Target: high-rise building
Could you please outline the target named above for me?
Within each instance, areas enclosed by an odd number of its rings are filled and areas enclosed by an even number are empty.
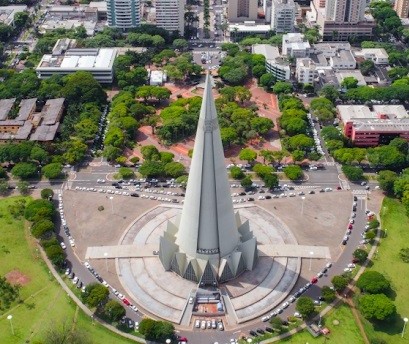
[[[107,19],[109,27],[114,27],[122,29],[128,29],[136,27],[140,25],[140,0],[107,0]]]
[[[395,5],[394,3],[394,8],[397,14],[400,18],[408,18],[409,16],[409,0],[396,0]]]
[[[272,0],[271,15],[271,28],[278,33],[291,32],[293,31],[296,11],[296,6],[294,0]]]
[[[184,28],[185,0],[156,0],[156,25],[171,32],[178,31],[180,35],[184,35]]]
[[[257,20],[258,4],[258,0],[229,0],[229,6],[227,7],[228,17],[229,22],[253,21]]]
[[[325,9],[326,11],[326,20],[331,21],[337,23],[344,23],[355,24],[364,20],[365,9],[366,5],[366,0],[327,0]]]
[[[238,213],[234,213],[224,156],[223,149],[211,83],[211,77],[207,75],[206,82],[196,135],[185,200],[180,218],[173,223],[169,221],[166,230],[160,240],[159,257],[166,271],[171,270],[186,279],[197,282],[201,285],[213,285],[233,279],[246,270],[252,270],[256,263],[258,255],[256,239],[250,229],[248,221],[242,223]]]

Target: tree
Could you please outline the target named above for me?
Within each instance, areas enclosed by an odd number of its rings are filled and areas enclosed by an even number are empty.
[[[160,152],[160,160],[164,163],[168,163],[172,162],[174,158],[174,154],[170,152]]]
[[[270,166],[265,165],[261,164],[257,163],[259,164],[254,165],[253,170],[260,178],[264,178],[267,175],[271,175],[273,171],[273,168]]]
[[[409,248],[408,247],[400,249],[399,254],[400,259],[404,262],[407,263],[409,263]]]
[[[383,274],[379,273],[380,272],[369,270],[371,271],[365,271],[359,278],[356,283],[357,287],[361,289],[361,291],[371,294],[377,294],[384,293],[389,290],[390,286],[389,281],[385,278]]]
[[[361,264],[365,262],[368,256],[368,255],[367,251],[357,248],[353,253],[353,257],[358,260],[359,263]]]
[[[394,189],[394,184],[398,177],[397,173],[393,171],[387,170],[383,170],[378,173],[377,181],[379,182],[380,188],[384,191],[389,195],[393,195]]]
[[[181,51],[185,50],[188,46],[188,42],[184,39],[175,39],[172,44],[175,49],[179,49]]]
[[[244,172],[242,171],[240,167],[236,166],[234,166],[230,168],[230,174],[233,179],[240,180],[244,178],[245,176]]]
[[[354,181],[362,180],[363,176],[363,171],[361,167],[352,166],[348,165],[343,165],[342,167],[342,171],[349,180]]]
[[[52,189],[46,188],[41,190],[41,198],[44,199],[48,200],[53,197],[54,193]]]
[[[267,73],[265,74],[264,74],[260,77],[259,82],[260,86],[264,87],[265,89],[269,89],[276,83],[276,79],[271,73]]]
[[[22,179],[27,179],[36,176],[38,171],[37,172],[37,167],[35,164],[26,162],[22,162],[18,163],[12,168],[11,173],[13,176],[18,177]]]
[[[346,90],[350,89],[355,88],[358,86],[358,80],[354,77],[346,77],[342,80],[341,85],[341,87],[345,88]]]
[[[50,220],[45,219],[37,222],[32,225],[31,230],[32,233],[34,237],[39,238],[40,238],[48,232],[52,232],[54,229],[54,223]]]
[[[287,142],[288,142],[288,148],[291,150],[297,150],[310,151],[314,146],[314,140],[304,134],[299,134],[289,138]]]
[[[253,183],[250,177],[251,176],[247,176],[241,180],[241,186],[246,189],[251,187]]]
[[[372,295],[365,295],[361,296],[358,300],[359,309],[364,317],[368,319],[375,320],[387,320],[391,318],[396,312],[396,308],[392,301],[384,294],[376,294]]]
[[[257,157],[257,153],[253,150],[249,148],[243,148],[239,154],[239,159],[242,160],[249,162],[247,163],[252,163]]]
[[[290,118],[284,122],[282,119],[281,123],[281,127],[286,131],[287,135],[292,136],[306,133],[307,128],[308,126],[306,121],[302,119],[297,117],[292,117],[294,118]]]
[[[323,286],[321,290],[321,294],[325,301],[325,302],[330,303],[335,300],[336,296],[335,290],[332,289],[328,286]]]
[[[220,129],[221,138],[223,146],[224,147],[228,147],[233,143],[235,143],[238,138],[237,132],[234,128],[230,127],[224,127]]]
[[[88,306],[92,308],[104,303],[108,298],[109,294],[109,289],[102,285],[103,284],[95,283],[91,283],[86,286],[85,291],[82,296],[84,301]]]
[[[275,173],[267,175],[266,174],[263,178],[264,183],[267,188],[272,189],[278,186],[279,184],[279,179],[277,174]]]
[[[114,300],[110,300],[105,304],[104,308],[104,312],[108,319],[112,322],[120,320],[124,315],[125,317],[126,312],[125,308],[118,302]]]
[[[380,226],[380,222],[376,219],[371,219],[373,220],[369,221],[369,228],[371,229],[375,229],[379,227]]]
[[[24,214],[25,218],[29,221],[34,221],[34,219],[40,215],[45,219],[51,219],[53,215],[54,211],[54,206],[52,202],[48,200],[40,199],[36,199],[31,202],[26,206]]]
[[[64,77],[65,84],[64,85],[60,92],[60,95],[65,98],[68,104],[74,103],[81,104],[94,102],[98,104],[105,104],[107,96],[100,83],[96,81],[90,72],[80,71],[70,74]]]
[[[145,336],[145,339],[152,341],[161,342],[169,338],[174,338],[174,326],[170,323],[162,321],[157,321],[147,318],[141,320],[139,327],[139,332]]]
[[[324,88],[323,86],[319,92],[319,94],[320,96],[328,99],[333,102],[335,102],[335,100],[339,98],[340,95],[338,90],[332,85],[325,85]]]
[[[39,146],[36,145],[31,149],[30,156],[31,159],[36,161],[41,164],[43,164],[47,162],[49,158],[49,156],[46,150],[45,150]]]
[[[334,288],[337,292],[340,292],[344,290],[347,286],[349,282],[348,278],[338,275],[332,278],[331,283],[333,284]]]
[[[64,343],[77,344],[92,344],[93,342],[90,337],[88,333],[78,329],[78,326],[74,327],[68,321],[63,323],[58,323],[56,324],[54,320],[51,325],[47,329],[45,333],[40,342],[40,343],[45,344],[60,344]]]
[[[21,195],[27,195],[29,192],[29,183],[25,181],[19,181],[17,184],[17,188],[19,191]]]
[[[298,180],[302,178],[303,176],[303,172],[300,166],[296,165],[291,165],[284,168],[283,171],[287,177],[291,180]]]
[[[314,313],[315,309],[313,301],[310,297],[302,296],[297,300],[296,306],[296,310],[301,314],[303,318],[308,318]]]
[[[365,60],[359,64],[359,68],[361,72],[364,76],[367,76],[372,73],[375,69],[375,65],[373,61],[371,60]]]
[[[51,179],[56,179],[60,177],[63,168],[62,164],[58,163],[49,163],[51,164],[46,165],[42,168],[42,172],[46,178]]]
[[[143,176],[148,177],[159,177],[164,175],[164,165],[162,162],[156,161],[151,161],[147,160],[140,166],[139,171]]]
[[[160,160],[160,154],[158,150],[155,146],[151,145],[146,145],[148,146],[143,146],[140,150],[144,159],[149,161],[152,160]]]
[[[273,92],[278,95],[283,94],[287,94],[292,92],[293,88],[291,84],[287,82],[279,81],[275,83],[275,84],[273,87]]]
[[[8,183],[4,181],[0,181],[0,195],[4,196],[8,194],[9,192],[9,185]]]
[[[260,135],[264,135],[268,133],[274,126],[274,124],[272,120],[268,118],[262,117],[256,117],[252,119],[251,118],[250,124],[252,129],[258,133]]]
[[[127,167],[120,167],[118,172],[121,177],[121,178],[125,179],[129,179],[133,177],[135,175],[132,169]]]
[[[59,244],[56,244],[45,247],[45,252],[48,258],[52,263],[58,267],[62,266],[65,259],[63,250]]]
[[[168,162],[164,167],[164,171],[167,176],[174,178],[180,177],[186,173],[184,165],[179,162]]]

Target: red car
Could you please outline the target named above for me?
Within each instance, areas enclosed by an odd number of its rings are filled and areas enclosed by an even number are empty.
[[[353,229],[353,225],[351,224],[349,224],[348,229],[352,230]]]
[[[121,301],[124,301],[122,302],[128,306],[130,306],[131,303],[125,298]]]
[[[318,278],[317,277],[313,277],[311,281],[312,284],[316,284],[318,282]]]
[[[342,190],[341,186],[339,186],[338,185],[337,190]]]
[[[353,258],[352,261],[352,263],[358,263],[359,261],[359,259],[357,258]]]

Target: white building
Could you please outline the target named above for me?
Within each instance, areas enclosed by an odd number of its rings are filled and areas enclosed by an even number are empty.
[[[296,11],[296,6],[294,0],[272,0],[271,15],[271,29],[279,33],[292,32],[294,28],[295,17]]]
[[[184,35],[184,16],[185,0],[156,0],[156,25],[161,28],[165,29],[169,32],[178,31],[180,35]]]
[[[227,8],[227,14],[229,22],[236,22],[253,21],[257,20],[258,5],[258,1],[252,0],[229,0],[229,4]]]
[[[151,71],[149,77],[149,84],[153,86],[161,86],[166,82],[167,76],[165,72],[157,70],[153,70],[155,71]]]
[[[265,64],[267,72],[273,74],[277,80],[290,80],[291,74],[291,70],[288,61],[280,56],[279,49],[274,46],[266,44],[256,44],[252,46],[252,54],[260,54],[264,56],[266,60]]]
[[[11,26],[14,24],[14,18],[17,13],[27,11],[27,6],[25,5],[17,5],[15,6],[0,6],[0,22],[5,24]]]
[[[389,57],[385,49],[381,48],[364,48],[366,49],[362,49],[359,51],[354,51],[354,55],[357,57],[362,57],[366,60],[372,60],[375,64],[380,65],[386,65],[390,64],[388,59]]]
[[[109,26],[119,28],[124,30],[136,27],[140,25],[140,0],[107,0],[107,18]]]
[[[307,57],[309,54],[310,46],[309,42],[304,40],[304,34],[298,33],[288,33],[283,35],[282,44],[282,55],[285,55],[297,58]]]
[[[355,78],[358,82],[357,86],[366,86],[367,84],[364,77],[360,71],[358,70],[346,70],[342,71],[338,71],[334,73],[337,79],[339,86],[339,90],[344,91],[341,86],[344,79],[350,77],[351,77]]]
[[[318,72],[317,67],[313,60],[309,58],[297,58],[296,63],[296,77],[298,82],[304,84],[311,84],[311,86],[314,82],[314,79],[318,76]]]
[[[355,69],[356,67],[356,61],[351,51],[349,50],[340,50],[336,55],[329,58],[329,64],[332,68],[337,69]]]
[[[243,36],[250,35],[248,34],[261,35],[259,36],[267,35],[271,30],[271,26],[269,25],[262,24],[258,25],[255,21],[247,21],[242,24],[234,23],[236,24],[230,24],[228,28],[228,36],[234,39],[237,39]]]
[[[52,54],[47,54],[43,56],[36,69],[38,77],[45,80],[55,74],[65,75],[74,73],[78,71],[86,71],[91,73],[98,82],[107,84],[112,83],[114,77],[113,68],[113,64],[117,54],[117,50],[114,48],[92,48],[78,49],[70,48],[71,40],[67,39],[59,39],[53,49]]]

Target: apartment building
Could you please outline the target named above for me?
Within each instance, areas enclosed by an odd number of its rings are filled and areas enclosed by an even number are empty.
[[[258,0],[229,0],[229,5],[227,8],[227,15],[229,22],[233,23],[236,22],[252,21],[256,21],[258,16]]]
[[[296,5],[294,0],[272,0],[271,13],[271,29],[278,33],[286,33],[294,31],[294,26],[296,10]]]
[[[183,37],[184,31],[184,18],[185,0],[156,0],[156,25],[171,32],[178,31]]]
[[[291,77],[291,71],[290,66],[288,60],[282,57],[281,56],[277,47],[271,45],[265,44],[256,44],[252,46],[252,54],[260,54],[264,56],[266,60],[265,64],[267,72],[272,74],[278,80],[288,81]]]
[[[107,0],[107,14],[108,26],[113,27],[119,28],[124,30],[136,27],[140,25],[140,0]]]

